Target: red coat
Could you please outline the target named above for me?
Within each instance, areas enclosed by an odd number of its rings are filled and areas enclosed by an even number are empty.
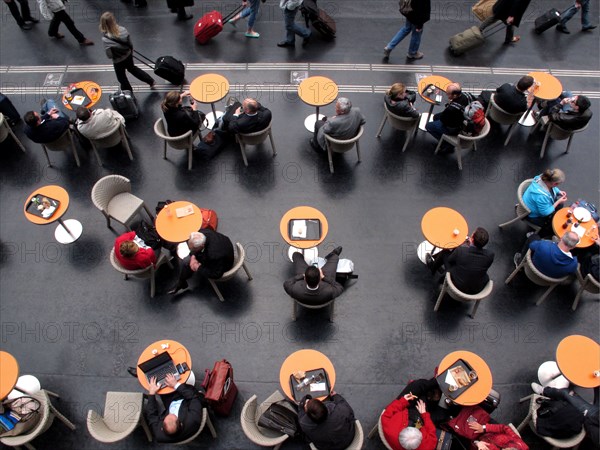
[[[488,423],[486,426],[486,433],[480,435],[476,440],[490,444],[490,450],[498,450],[506,448],[514,448],[518,450],[528,450],[527,444],[509,427],[505,425]]]
[[[134,270],[147,268],[147,267],[156,263],[156,256],[152,248],[139,248],[138,252],[131,258],[127,258],[121,255],[120,248],[121,243],[128,240],[133,240],[137,234],[133,231],[131,231],[120,236],[116,239],[114,248],[115,252],[115,256],[121,266],[129,270]]]
[[[399,433],[408,426],[408,409],[409,404],[406,399],[402,398],[401,399],[392,401],[386,408],[381,418],[383,432],[387,442],[394,450],[403,450],[399,442]],[[428,412],[421,415],[424,425],[420,430],[423,436],[422,442],[416,450],[435,450],[437,444],[437,440],[435,427],[432,422]]]

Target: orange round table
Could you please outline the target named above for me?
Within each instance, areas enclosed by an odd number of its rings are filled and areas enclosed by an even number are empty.
[[[527,74],[535,79],[536,85],[534,85],[532,92],[535,100],[554,100],[559,97],[563,90],[561,82],[557,78],[550,74],[545,72],[531,72]],[[519,121],[519,124],[526,126],[532,126],[535,124],[535,120],[530,114],[531,111],[535,102],[534,100],[528,109]]]
[[[200,208],[188,201],[176,201],[165,206],[159,213],[156,218],[155,225],[158,234],[165,240],[173,243],[177,243],[185,241],[189,238],[191,233],[200,229],[202,225],[202,214]],[[194,213],[183,217],[177,217],[176,209],[186,207],[190,205],[192,206]]]
[[[316,121],[325,117],[319,114],[319,108],[330,104],[337,99],[339,90],[337,84],[331,79],[321,76],[313,76],[303,80],[298,86],[298,95],[303,102],[309,105],[316,107],[316,114],[309,115],[305,120],[304,124],[308,131],[313,132]]]
[[[218,118],[222,116],[224,112],[216,111],[214,103],[223,99],[229,92],[230,86],[228,80],[223,76],[219,74],[210,73],[199,76],[193,80],[190,86],[190,93],[192,97],[195,100],[201,103],[210,104],[212,111],[212,117],[210,113],[206,115],[207,127],[211,129]]]
[[[465,238],[468,234],[468,226],[466,221],[460,213],[450,208],[444,207],[436,207],[426,212],[422,219],[421,224],[422,232],[426,240],[419,245],[418,250],[418,257],[424,264],[426,253],[433,253],[437,249],[452,249],[457,247],[465,242]]]
[[[556,361],[561,372],[569,381],[578,386],[586,388],[596,388],[600,386],[600,345],[595,341],[588,337],[580,335],[572,335],[564,338],[559,344],[556,351]],[[598,376],[594,376],[594,372],[598,372]]]
[[[591,219],[587,222],[583,222],[578,225],[586,230],[576,247],[583,248],[591,246],[598,237],[598,226],[594,220]],[[561,238],[567,231],[571,231],[573,227],[573,223],[569,224],[565,230],[563,226],[568,219],[567,216],[570,209],[565,207],[558,210],[554,215],[552,221],[552,225],[555,235]],[[571,221],[576,222],[576,220],[571,216]]]
[[[425,101],[431,105],[427,114],[421,114],[419,129],[425,132],[425,127],[428,122],[433,120],[432,115],[433,109],[436,104],[440,104],[422,94],[424,90],[428,85],[433,85],[442,91],[442,98],[444,98],[446,87],[453,82],[445,77],[437,75],[430,75],[419,80],[418,87],[418,95]]]
[[[328,376],[331,390],[333,390],[335,385],[336,377],[334,366],[326,355],[318,351],[310,349],[302,349],[290,354],[283,363],[280,369],[280,385],[285,394],[289,399],[294,400],[292,390],[290,384],[290,376],[299,371],[308,371],[323,368],[326,372]],[[319,399],[324,399],[324,396]]]
[[[97,104],[100,99],[102,94],[102,90],[99,84],[91,81],[82,81],[68,85],[67,90],[62,97],[62,103],[67,109],[72,110],[80,106],[84,106],[90,108]],[[78,99],[76,97],[69,100],[68,98],[70,91],[77,88],[81,88],[86,94],[91,101],[87,104],[78,103]]]
[[[312,261],[318,257],[318,251],[317,247],[326,238],[328,231],[328,221],[324,214],[316,208],[308,206],[298,206],[291,209],[284,214],[280,222],[280,232],[283,238],[290,246],[288,254],[290,261],[293,253],[299,249],[301,249],[305,259]],[[321,238],[318,240],[291,240],[289,233],[289,224],[290,220],[301,220],[303,219],[318,219],[321,224]]]
[[[462,350],[453,352],[444,357],[438,366],[438,374],[442,373],[448,369],[460,359],[469,364],[477,374],[477,382],[474,383],[460,395],[451,401],[463,406],[476,405],[482,402],[490,392],[493,383],[492,374],[486,362],[479,356],[469,351]]]
[[[0,401],[5,399],[15,386],[19,375],[19,368],[17,360],[9,353],[4,351],[0,351]]]
[[[57,241],[63,244],[71,243],[77,240],[82,235],[82,225],[78,220],[70,219],[63,221],[62,217],[67,211],[69,204],[69,195],[65,189],[56,185],[49,185],[38,188],[28,196],[23,208],[24,214],[27,220],[35,224],[44,225],[57,221],[59,222],[59,226],[55,229],[55,237]],[[58,201],[59,203],[55,211],[51,217],[45,218],[38,216],[27,211],[33,197],[38,196],[47,197]]]
[[[172,340],[159,340],[148,346],[142,353],[138,359],[138,365],[148,360],[165,351],[169,353],[175,365],[185,362],[188,366],[190,370],[182,374],[179,380],[180,383],[185,383],[191,374],[192,368],[192,362],[191,357],[187,349],[179,342]],[[137,369],[137,373],[140,384],[147,390],[149,386],[146,376],[138,366]],[[171,387],[165,386],[158,391],[159,394],[166,394],[174,392],[174,391]],[[163,344],[168,344],[169,348],[165,349],[161,348]],[[153,350],[157,350],[157,355],[153,354]]]

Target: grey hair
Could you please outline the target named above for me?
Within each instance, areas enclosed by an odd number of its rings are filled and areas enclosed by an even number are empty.
[[[401,431],[399,435],[399,442],[402,447],[406,450],[412,450],[416,449],[420,446],[423,437],[421,431],[414,427],[407,427]]]
[[[203,248],[205,244],[206,240],[206,239],[205,235],[199,232],[192,232],[188,241],[188,245],[191,249],[196,250]]]
[[[348,98],[340,97],[337,101],[338,106],[343,115],[344,114],[348,113],[351,109],[352,108],[352,104]]]
[[[563,235],[562,239],[561,239],[564,244],[570,248],[574,248],[578,243],[579,241],[579,237],[575,232],[569,231]]]

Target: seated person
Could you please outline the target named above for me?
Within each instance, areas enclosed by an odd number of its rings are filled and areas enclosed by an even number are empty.
[[[476,294],[482,291],[490,279],[487,272],[494,259],[494,255],[491,251],[484,249],[489,240],[489,234],[484,228],[478,227],[475,231],[468,239],[466,243],[452,250],[444,250],[436,254],[434,258],[430,253],[426,253],[426,263],[434,275],[443,265],[447,271],[450,272],[452,281],[459,290],[467,294]]]
[[[404,396],[391,402],[386,408],[381,417],[381,422],[383,431],[386,441],[391,448],[395,450],[435,450],[437,442],[436,430],[428,412],[426,410],[426,403],[421,399],[417,400],[415,408],[411,408],[409,402],[418,398],[412,393],[406,393]]]
[[[524,113],[528,107],[528,94],[530,89],[534,84],[534,78],[528,75],[520,78],[516,84],[504,83],[496,89],[494,99],[496,105],[506,112],[510,114]],[[483,91],[478,98],[485,108],[487,109],[492,93],[491,91]]]
[[[91,110],[85,107],[77,107],[76,113],[77,117],[76,126],[80,134],[89,139],[101,139],[110,135],[117,123],[125,125],[125,118],[118,112],[111,109],[99,109]]]
[[[475,421],[468,424],[469,428],[479,435],[473,442],[472,448],[479,450],[499,450],[503,449],[528,450],[527,444],[507,425],[492,423],[481,424]]]
[[[597,238],[592,246],[577,252],[581,267],[580,271],[583,278],[585,278],[589,273],[596,281],[600,281],[600,238]]]
[[[234,98],[230,98],[228,103],[232,103],[226,107],[226,113],[222,116],[220,130],[236,134],[238,133],[247,134],[264,130],[270,124],[272,116],[271,111],[267,108],[263,106],[254,98],[246,98],[241,104]]]
[[[434,121],[427,122],[426,129],[437,141],[441,138],[443,134],[454,136],[458,135],[462,126],[464,118],[464,109],[469,103],[469,98],[463,93],[459,83],[450,83],[446,89],[446,94],[449,101],[443,111],[438,113],[433,116]]]
[[[192,232],[187,242],[191,254],[181,262],[181,270],[177,284],[167,293],[174,295],[184,291],[188,288],[187,280],[195,273],[206,278],[217,279],[223,276],[224,273],[232,268],[234,263],[234,250],[232,242],[227,236],[207,228],[203,228],[198,232]]]
[[[306,395],[299,403],[298,408],[298,415],[299,425],[301,430],[309,441],[313,443],[318,449],[327,450],[342,450],[347,448],[354,439],[355,431],[355,420],[354,413],[351,407],[342,396],[332,391],[330,395],[323,401],[317,399],[313,399],[310,395]]]
[[[366,119],[357,107],[353,108],[349,99],[341,97],[338,98],[335,106],[336,114],[328,119],[317,120],[315,124],[314,135],[310,140],[310,144],[314,151],[318,153],[324,153],[326,148],[326,141],[325,134],[333,138],[342,140],[354,138],[358,133],[361,126],[366,123]]]
[[[543,274],[552,278],[561,278],[567,275],[574,274],[577,269],[578,262],[576,257],[571,254],[571,250],[574,249],[579,241],[579,237],[575,232],[569,231],[564,234],[558,244],[550,240],[542,240],[538,234],[531,234],[527,239],[521,252],[514,255],[514,262],[517,266],[529,248],[532,252],[531,260],[534,266]]]
[[[198,431],[202,421],[203,395],[191,385],[179,383],[172,374],[168,374],[165,379],[166,385],[174,389],[175,393],[159,395],[164,407],[160,413],[157,398],[157,393],[160,388],[156,383],[156,377],[151,377],[148,392],[148,402],[146,408],[146,415],[148,424],[156,441],[162,443],[171,443],[180,442],[188,438]]]
[[[386,108],[393,114],[402,117],[418,118],[420,114],[413,106],[416,99],[416,92],[407,90],[403,83],[394,83],[384,96]]]
[[[20,115],[9,98],[0,92],[0,113],[4,115],[6,121],[8,122],[9,126],[14,127],[21,119]],[[12,1],[9,5],[13,3]]]
[[[561,208],[568,199],[565,191],[562,191],[557,187],[565,181],[565,175],[563,171],[559,169],[547,169],[541,174],[534,177],[533,181],[523,194],[523,202],[531,212],[527,218],[527,220],[542,227],[540,234],[545,237],[552,235],[551,220],[556,210]]]
[[[167,127],[168,134],[172,137],[180,136],[191,130],[193,135],[196,135],[201,125],[205,118],[205,114],[197,109],[197,104],[191,96],[189,91],[178,92],[173,90],[166,93],[161,105],[161,107]],[[191,106],[183,106],[183,98],[188,98]]]
[[[43,144],[52,142],[60,138],[65,131],[69,128],[70,122],[66,115],[57,108],[56,103],[52,100],[47,100],[43,102],[40,114],[34,111],[30,111],[26,112],[23,118],[25,124],[24,132],[33,142]]]
[[[284,282],[283,286],[286,293],[296,300],[302,303],[312,305],[322,305],[334,299],[343,292],[343,286],[335,280],[337,267],[342,247],[338,247],[325,257],[327,261],[324,266],[320,269],[312,265],[308,266],[302,253],[296,252],[292,255],[294,271],[295,275]]]
[[[157,260],[156,254],[153,249],[145,245],[136,235],[135,230],[124,234],[116,238],[114,248],[115,257],[121,266],[128,270],[132,270],[143,269],[151,265],[155,265]]]
[[[539,116],[548,116],[549,121],[566,130],[573,131],[585,127],[592,117],[592,113],[590,109],[591,103],[589,99],[583,95],[572,96],[570,92],[566,91],[561,94],[558,100],[554,102],[550,102],[543,108],[539,112]]]

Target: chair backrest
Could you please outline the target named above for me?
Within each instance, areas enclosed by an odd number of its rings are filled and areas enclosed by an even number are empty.
[[[382,416],[385,411],[385,409],[384,409],[379,417],[378,422],[378,432],[381,440],[385,447],[389,450],[393,450],[393,449],[387,441],[384,434],[381,419]]]
[[[533,432],[555,448],[571,448],[576,446],[585,439],[586,432],[583,426],[580,432],[576,435],[569,438],[561,439],[554,438],[537,434],[537,414],[542,402],[541,400],[546,399],[546,397],[535,394],[531,395],[530,407],[531,419],[530,426]]]
[[[577,277],[583,289],[591,293],[600,293],[600,282],[593,277],[591,273],[588,273],[584,279],[581,273],[581,266],[582,265],[578,264],[577,273]]]
[[[480,140],[484,138],[489,134],[491,127],[489,120],[486,117],[485,121],[484,126],[479,134],[475,136],[468,136],[461,134],[458,135],[459,139],[463,141],[470,142],[472,142]]]
[[[363,126],[361,126],[356,136],[350,139],[345,140],[341,140],[333,138],[326,134],[325,135],[326,141],[328,145],[332,152],[341,153],[347,152],[353,148],[355,144],[360,138],[363,134],[364,130]]]
[[[114,246],[110,252],[110,262],[114,269],[121,273],[125,275],[132,276],[140,278],[147,278],[150,276],[153,269],[153,265],[149,265],[148,267],[142,269],[138,269],[132,270],[124,268],[119,262],[116,257]]]
[[[1,112],[0,115],[0,142],[3,142],[8,137],[10,128],[3,114]]]
[[[174,137],[170,137],[165,127],[163,118],[158,118],[154,125],[154,131],[156,135],[168,143],[169,146],[175,149],[183,150],[188,149],[193,141],[193,134],[191,130],[189,130],[182,135]]]
[[[525,260],[524,269],[526,275],[531,281],[540,286],[549,286],[561,283],[569,279],[569,275],[559,278],[555,278],[549,277],[540,272],[534,265],[531,259],[531,250],[528,250],[525,256]]]
[[[5,437],[0,437],[0,442],[10,447],[16,447],[25,445],[47,430],[51,425],[54,419],[54,415],[51,411],[50,404],[50,400],[46,391],[42,389],[38,392],[30,395],[40,402],[40,410],[39,408],[40,419],[37,425],[26,433],[17,436]]]
[[[143,393],[139,392],[119,392],[109,391],[106,395],[104,410],[102,420],[110,430],[116,433],[121,433],[135,429],[138,423],[142,413],[143,403]]]
[[[252,133],[240,133],[235,136],[239,142],[242,142],[247,145],[257,145],[265,141],[268,136],[271,130],[272,120],[265,129]]]
[[[551,121],[549,121],[547,133],[549,133],[551,138],[555,140],[564,140],[569,138],[575,133],[581,132],[587,129],[589,122],[583,127],[579,129],[573,130],[567,130],[561,127],[557,124]]]
[[[490,117],[494,122],[505,125],[510,125],[517,122],[524,113],[520,113],[512,114],[507,112],[497,105],[495,101],[495,93],[491,96],[488,108],[486,112],[486,117]]]
[[[206,425],[208,417],[208,413],[206,408],[205,407],[202,409],[202,413],[201,423],[197,431],[193,435],[186,439],[182,441],[172,444],[175,445],[184,445],[189,443],[195,440],[201,433]]]
[[[363,445],[364,437],[364,433],[361,424],[359,420],[355,420],[355,433],[353,441],[349,445],[346,450],[361,450]]]
[[[237,271],[241,268],[245,261],[245,250],[242,245],[238,242],[236,242],[236,254],[234,258],[234,263],[231,269],[224,273],[222,277],[218,280],[225,281],[233,277]]]
[[[129,179],[120,175],[108,175],[98,180],[94,185],[92,189],[91,196],[93,202],[96,207],[102,211],[106,210],[111,199],[120,193],[131,192],[131,184]]]
[[[98,148],[107,148],[114,147],[122,141],[124,137],[124,132],[123,125],[118,121],[108,135],[102,138],[98,139],[88,139]]]
[[[42,144],[47,150],[54,151],[62,151],[68,147],[72,147],[73,143],[71,134],[72,132],[69,127],[59,138],[52,142]]]
[[[445,281],[446,281],[448,288],[448,294],[454,299],[458,301],[467,302],[482,300],[491,294],[493,287],[493,281],[489,280],[488,282],[480,292],[476,294],[467,294],[459,290],[453,283],[449,272],[447,272]]]
[[[521,208],[528,213],[532,212],[531,211],[524,202],[523,200],[523,196],[528,187],[530,186],[533,181],[533,178],[529,178],[531,179],[527,179],[520,183],[517,190],[517,194],[519,206]]]
[[[396,129],[405,131],[413,129],[416,123],[418,123],[420,119],[420,116],[416,118],[408,117],[404,117],[396,115],[389,111],[384,100],[384,110],[392,127]]]

